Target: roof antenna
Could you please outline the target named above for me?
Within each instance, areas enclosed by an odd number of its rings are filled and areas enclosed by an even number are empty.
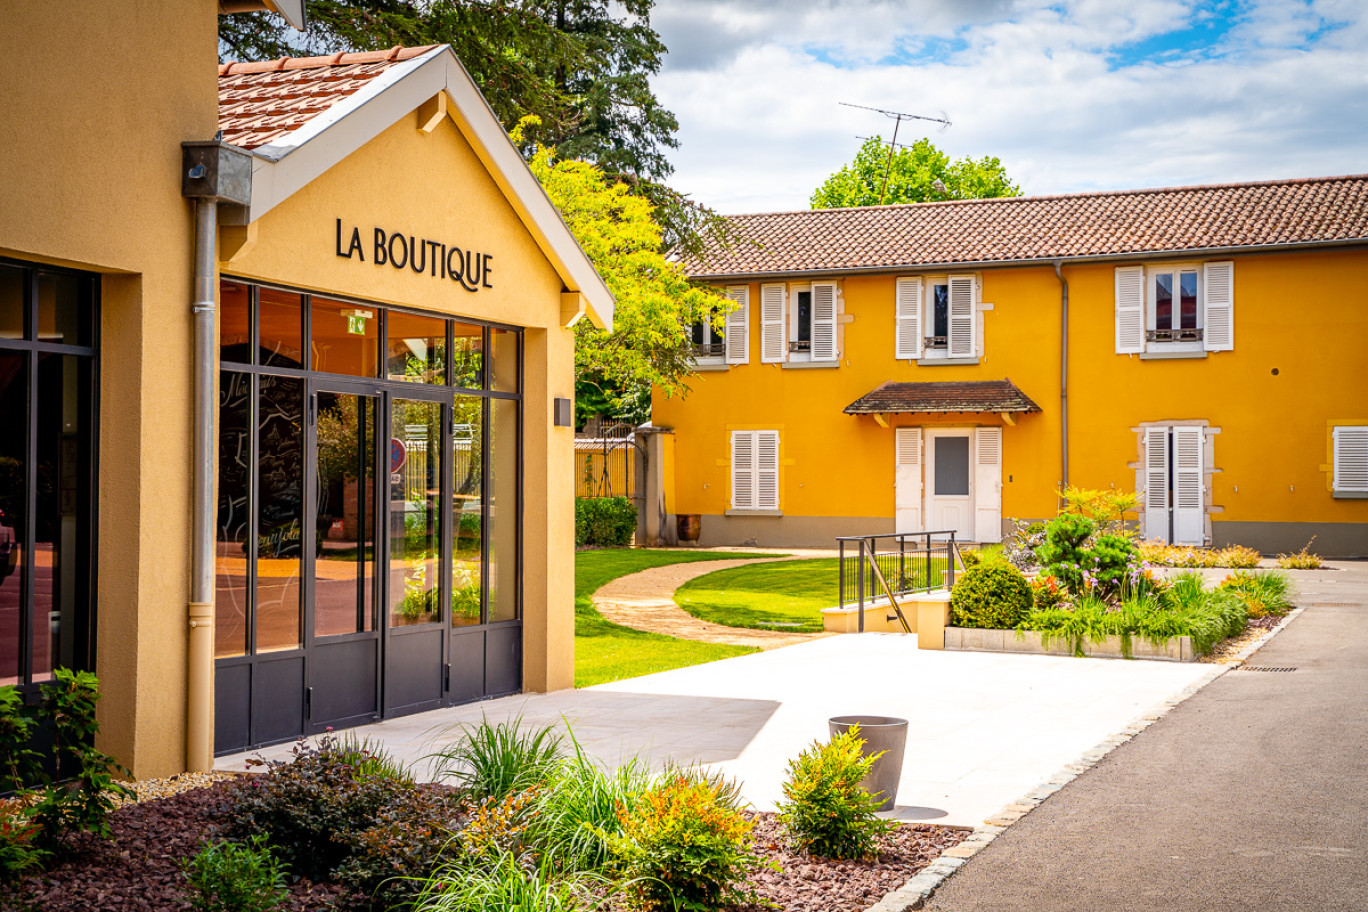
[[[940,117],[935,117],[899,112],[843,102],[839,102],[844,106],[873,111],[895,119],[895,127],[892,140],[889,144],[889,154],[886,166],[884,181],[880,196],[880,204],[884,204],[891,169],[891,165],[896,149],[901,146],[896,142],[902,119],[931,121],[942,124],[941,132],[950,127],[951,122],[943,111]]]

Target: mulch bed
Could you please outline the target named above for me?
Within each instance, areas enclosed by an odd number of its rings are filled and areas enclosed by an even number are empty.
[[[205,838],[214,838],[231,809],[230,784],[219,782],[169,797],[124,806],[111,816],[113,838],[108,842],[84,836],[74,843],[72,856],[43,873],[23,880],[15,892],[0,896],[0,910],[59,912],[179,912],[190,909],[179,861],[196,854]],[[890,836],[878,859],[863,862],[835,861],[800,855],[786,849],[774,814],[756,814],[755,848],[778,864],[780,871],[762,869],[752,877],[752,887],[774,907],[749,906],[743,912],[758,912],[765,908],[794,912],[856,912],[876,903],[970,833],[968,829],[920,824],[902,824]],[[294,912],[347,907],[354,897],[338,885],[300,880],[291,885],[289,901],[281,908]]]

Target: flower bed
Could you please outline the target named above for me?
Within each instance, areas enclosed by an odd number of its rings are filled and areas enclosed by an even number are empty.
[[[783,816],[740,809],[734,784],[694,769],[653,773],[633,761],[611,772],[590,761],[571,740],[568,748],[549,729],[523,730],[515,723],[473,726],[439,761],[454,785],[419,785],[371,744],[330,736],[298,749],[292,764],[269,764],[264,772],[121,807],[109,816],[109,838],[84,833],[42,871],[0,883],[0,908],[67,910],[353,909],[476,910],[518,907],[557,912],[667,909],[683,896],[694,898],[689,908],[852,912],[868,907],[964,839],[968,829],[920,824],[887,825],[871,816],[870,797],[855,785],[862,771],[857,749],[833,752],[838,745],[816,745],[791,767]],[[794,820],[813,818],[799,807],[819,797],[854,832],[872,834],[873,843],[837,839],[832,846],[859,846],[853,858],[831,860],[802,850]]]

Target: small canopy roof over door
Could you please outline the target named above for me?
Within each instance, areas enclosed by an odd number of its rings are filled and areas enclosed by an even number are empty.
[[[1040,408],[1008,379],[998,381],[887,382],[849,405],[842,411],[852,415],[868,415],[930,413],[1023,413],[1040,412]]]
[[[450,116],[560,278],[566,292],[577,293],[593,322],[611,330],[614,306],[613,296],[509,139],[497,117],[449,46],[440,45],[219,65],[219,124],[223,141],[248,151],[253,155],[251,204],[222,214],[221,223],[243,225],[254,222],[400,120],[420,109],[431,114],[430,125]]]

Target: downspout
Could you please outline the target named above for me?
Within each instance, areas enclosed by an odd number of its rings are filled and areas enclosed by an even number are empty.
[[[195,220],[192,317],[193,321],[191,548],[191,572],[188,615],[185,766],[191,772],[210,771],[213,761],[213,710],[215,557],[216,379],[216,305],[217,227],[219,202],[250,207],[253,163],[249,152],[221,142],[221,133],[212,141],[183,143],[182,195],[195,200]]]
[[[213,768],[212,697],[214,599],[214,518],[215,347],[217,199],[203,197],[195,200],[195,211],[193,331],[194,335],[192,528],[189,621],[186,764],[189,771],[200,772]]]
[[[1068,347],[1069,285],[1062,273],[1062,260],[1055,260],[1054,265],[1055,273],[1061,287],[1061,322],[1060,329],[1061,349],[1060,372],[1061,445],[1061,485],[1066,488],[1069,483],[1068,359]]]

